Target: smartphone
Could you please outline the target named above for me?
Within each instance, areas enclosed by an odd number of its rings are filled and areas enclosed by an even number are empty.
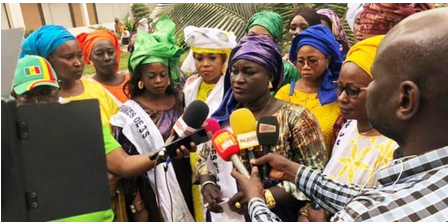
[[[210,139],[207,134],[206,130],[203,128],[194,132],[189,136],[181,138],[177,140],[173,141],[167,145],[166,146],[166,155],[170,156],[171,157],[175,157],[176,155],[176,149],[180,148],[181,145],[184,145],[187,149],[191,150],[190,142],[194,142],[197,145],[209,141]]]

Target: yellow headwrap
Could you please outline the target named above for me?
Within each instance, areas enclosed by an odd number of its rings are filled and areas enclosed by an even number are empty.
[[[354,63],[368,74],[372,79],[371,69],[376,53],[378,46],[385,36],[386,35],[377,35],[379,36],[372,37],[359,42],[352,46],[348,52],[346,59],[343,64],[350,62]]]

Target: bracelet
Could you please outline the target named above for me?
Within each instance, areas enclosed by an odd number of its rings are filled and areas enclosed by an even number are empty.
[[[276,206],[276,202],[270,190],[269,189],[265,189],[264,198],[265,196],[266,203],[269,209],[271,209],[275,207]]]
[[[201,188],[208,184],[214,184],[212,185],[216,186],[216,183],[210,180],[209,181],[205,181],[205,182],[201,184]]]

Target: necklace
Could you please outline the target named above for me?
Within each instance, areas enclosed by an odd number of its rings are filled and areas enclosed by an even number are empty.
[[[271,96],[268,102],[269,103],[266,103],[262,110],[259,112],[255,118],[257,120],[258,120],[259,116],[263,113],[266,107],[271,103],[273,96]]]
[[[72,93],[69,93],[62,91],[63,93],[61,94],[65,95],[64,94],[68,97],[73,97],[73,94],[76,94],[78,90],[79,82],[77,79],[75,85],[73,92],[72,90]]]
[[[360,135],[368,135],[376,130],[374,129],[376,128],[373,128],[365,132],[359,132]]]

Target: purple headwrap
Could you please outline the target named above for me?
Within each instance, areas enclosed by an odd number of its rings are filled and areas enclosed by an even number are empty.
[[[43,57],[47,59],[50,54],[61,45],[67,41],[72,40],[77,41],[74,35],[69,32],[65,27],[58,25],[44,25],[29,35],[22,43],[22,50],[20,54],[20,59],[26,55],[37,55]]]
[[[269,72],[273,74],[273,79],[272,83],[273,87],[270,91],[276,91],[282,85],[284,73],[281,51],[277,44],[265,35],[245,35],[239,42],[236,47],[233,48],[230,55],[229,65],[228,65],[224,82],[224,87],[225,95],[219,107],[211,117],[220,122],[229,119],[231,113],[236,109],[239,102],[235,99],[233,91],[231,87],[230,78],[232,65],[238,60],[245,59],[255,63],[265,68]]]
[[[331,60],[328,68],[323,75],[323,76],[318,92],[318,97],[321,104],[322,105],[328,104],[337,101],[337,96],[335,91],[334,91],[332,83],[338,79],[342,63],[341,53],[339,49],[339,44],[329,29],[323,25],[316,25],[310,27],[302,32],[293,39],[290,50],[289,57],[290,61],[295,65],[297,60],[297,55],[300,48],[305,45],[309,45],[317,49],[326,56],[331,55]]]

